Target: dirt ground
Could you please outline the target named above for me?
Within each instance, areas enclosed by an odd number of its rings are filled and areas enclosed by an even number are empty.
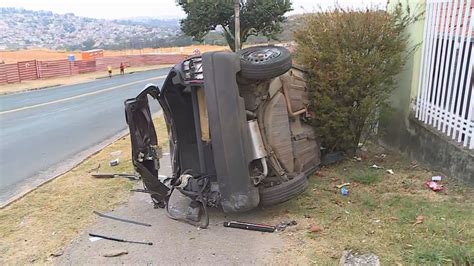
[[[65,85],[69,85],[81,83],[94,80],[100,78],[106,77],[108,74],[104,72],[94,72],[92,73],[88,73],[77,75],[53,78],[41,80],[22,81],[21,83],[17,83],[0,85],[0,95],[29,91],[34,90],[43,89]],[[131,67],[126,68],[125,73],[128,74],[136,72],[149,70],[163,68],[171,67],[174,65],[155,65],[151,66]]]
[[[260,223],[277,222],[278,220],[267,212],[260,212],[259,210],[241,215],[224,215],[221,211],[212,210],[210,214],[210,226],[206,229],[199,229],[194,226],[168,218],[164,209],[154,209],[149,196],[144,194],[134,194],[125,205],[115,209],[108,214],[151,224],[151,227],[140,226],[116,221],[104,218],[98,219],[96,223],[82,232],[80,236],[64,249],[61,256],[50,260],[55,264],[132,264],[165,265],[253,265],[271,264],[282,260],[278,255],[285,252],[289,247],[284,235],[277,233],[267,233],[248,231],[223,227],[223,222],[230,220],[240,220]],[[117,242],[105,240],[91,241],[88,233],[100,234],[130,240],[152,242],[153,246]],[[174,194],[170,204],[184,210],[188,199],[181,197],[179,192]],[[169,156],[165,156],[162,161],[162,174],[169,175],[171,171]],[[125,250],[128,254],[112,258],[104,257],[105,254]]]
[[[73,54],[77,60],[81,59],[81,51],[59,51],[44,49],[32,49],[30,50],[6,51],[0,51],[0,63],[2,60],[6,63],[15,63],[20,61],[35,60],[48,60],[67,59],[69,54]],[[147,48],[139,50],[134,49],[120,51],[108,50],[104,50],[104,56],[112,56],[135,55],[155,53],[166,54],[171,54],[175,53],[182,54],[192,54],[195,49],[198,49],[202,52],[204,52],[229,49],[225,46],[199,45],[194,45],[192,46],[180,47],[152,48]]]

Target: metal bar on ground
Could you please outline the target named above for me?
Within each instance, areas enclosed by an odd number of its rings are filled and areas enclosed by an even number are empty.
[[[144,223],[136,221],[126,219],[113,216],[108,215],[95,211],[93,211],[93,213],[101,217],[110,219],[123,222],[139,225],[144,226],[151,227],[151,224]]]
[[[152,244],[154,243],[150,242],[134,241],[122,239],[117,238],[113,237],[106,236],[92,233],[89,233],[89,236],[94,237],[96,237],[108,240],[114,241],[128,243],[141,244],[150,245],[154,245]]]

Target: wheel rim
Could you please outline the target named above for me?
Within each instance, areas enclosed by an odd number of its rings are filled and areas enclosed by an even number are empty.
[[[254,63],[263,63],[275,58],[279,57],[281,53],[278,49],[274,48],[263,48],[265,49],[260,49],[253,51],[246,52],[242,54],[241,58],[246,61]]]

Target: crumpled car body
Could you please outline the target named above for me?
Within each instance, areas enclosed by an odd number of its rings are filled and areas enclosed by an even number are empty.
[[[192,199],[184,220],[198,223],[209,207],[219,207],[225,212],[244,212],[260,206],[269,206],[283,202],[303,192],[308,187],[308,176],[318,169],[320,162],[320,144],[314,129],[309,125],[310,117],[307,107],[309,103],[309,94],[304,71],[291,66],[291,59],[288,52],[280,47],[261,47],[243,51],[239,53],[225,52],[212,52],[186,59],[171,69],[161,89],[154,85],[148,85],[136,98],[125,100],[126,119],[130,129],[132,148],[132,161],[136,170],[142,178],[146,192],[150,194],[156,205],[168,209],[169,196],[176,190]],[[160,103],[168,129],[172,175],[165,180],[159,178],[161,149],[158,145],[148,101],[150,96]]]

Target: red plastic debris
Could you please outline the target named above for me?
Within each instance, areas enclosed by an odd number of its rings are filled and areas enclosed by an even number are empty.
[[[427,187],[434,191],[440,191],[444,189],[442,185],[441,186],[438,182],[432,181],[427,181],[425,184]]]
[[[320,231],[321,229],[315,224],[311,224],[310,231],[310,232],[315,233]]]

